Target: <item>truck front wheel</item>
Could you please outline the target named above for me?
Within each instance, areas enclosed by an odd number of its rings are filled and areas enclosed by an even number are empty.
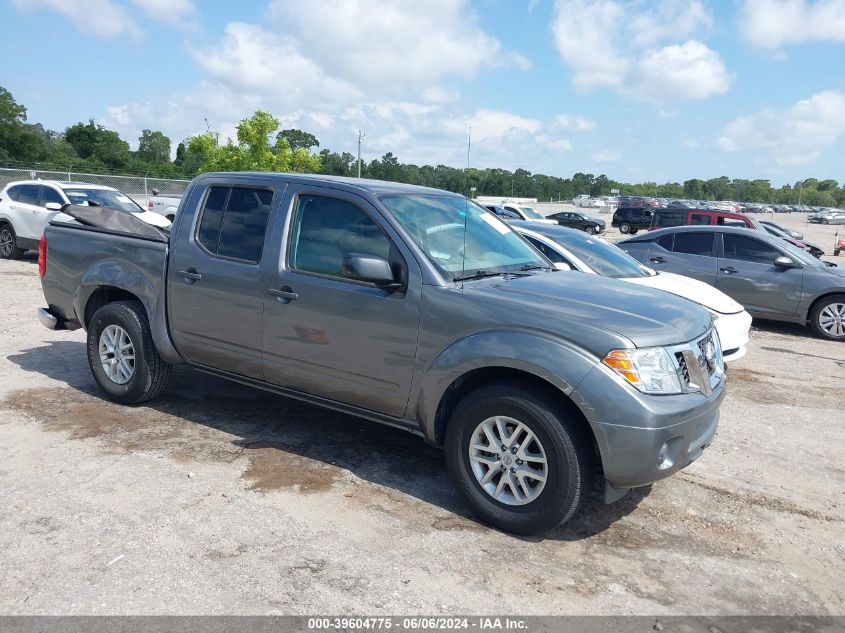
[[[445,440],[446,458],[450,473],[476,513],[486,522],[506,532],[525,535],[539,534],[555,528],[573,516],[588,493],[592,470],[592,449],[581,428],[558,403],[541,391],[506,383],[501,383],[478,388],[461,400],[450,419]]]
[[[161,359],[153,343],[149,325],[143,306],[138,301],[121,301],[107,304],[96,311],[88,325],[87,349],[89,364],[95,380],[110,400],[124,404],[135,404],[155,398],[165,389],[171,373],[171,366]]]

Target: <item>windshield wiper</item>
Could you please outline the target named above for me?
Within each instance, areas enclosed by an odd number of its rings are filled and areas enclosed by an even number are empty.
[[[550,268],[549,266],[537,264],[525,264],[517,270],[523,272],[525,271],[538,270],[549,270]]]
[[[479,270],[467,275],[453,278],[453,281],[457,282],[460,281],[480,279],[485,278],[499,276],[508,274],[508,271],[495,271]]]

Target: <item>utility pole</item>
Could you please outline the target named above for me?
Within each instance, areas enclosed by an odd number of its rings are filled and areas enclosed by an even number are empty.
[[[358,134],[358,158],[357,177],[361,179],[361,154],[362,142],[365,137],[365,135],[360,128]]]
[[[471,168],[470,167],[470,163],[471,141],[471,126],[469,126],[468,138],[467,157],[467,169]]]

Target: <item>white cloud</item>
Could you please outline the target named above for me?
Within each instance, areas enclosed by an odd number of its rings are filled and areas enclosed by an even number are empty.
[[[622,154],[618,151],[607,149],[601,149],[592,154],[592,159],[597,163],[605,163],[618,161],[622,158]]]
[[[743,36],[749,43],[762,48],[777,49],[784,45],[815,41],[829,41],[840,42],[845,41],[845,0],[818,0],[811,2],[804,0],[744,0],[738,15],[739,28]]]
[[[701,42],[691,40],[682,45],[672,45],[656,50],[648,51],[639,62],[633,76],[632,90],[643,100],[656,102],[668,99],[678,99],[699,100],[727,92],[731,82],[731,78],[719,55]]]
[[[310,99],[328,100],[337,103],[361,97],[360,90],[348,82],[327,75],[317,63],[302,54],[295,43],[258,26],[244,23],[232,23],[227,26],[222,43],[218,46],[193,52],[195,61],[213,80],[233,89],[253,95],[272,98],[276,103],[289,107],[300,105],[305,106]]]
[[[713,19],[710,12],[700,0],[660,0],[648,9],[638,0],[557,0],[551,28],[558,51],[564,64],[573,71],[572,83],[576,89],[585,90],[602,86],[613,88],[623,94],[654,102],[666,100],[701,100],[726,91],[731,80],[720,55],[692,36],[699,37],[712,27]],[[689,79],[692,74],[700,74],[704,80],[697,83]],[[660,64],[665,64],[667,71],[658,81]]]
[[[153,19],[159,22],[183,28],[192,27],[196,18],[197,11],[195,6],[191,0],[132,0],[133,4],[144,11]]]
[[[12,0],[16,9],[21,10],[49,9],[60,13],[72,20],[80,31],[87,36],[114,38],[125,35],[138,39],[144,34],[125,8],[112,0]]]
[[[478,109],[468,122],[472,127],[472,136],[475,141],[480,142],[487,140],[501,139],[510,133],[533,135],[540,131],[542,123],[537,120],[525,118],[514,114],[483,109]]]
[[[386,85],[402,88],[436,85],[443,77],[469,78],[483,66],[512,66],[522,69],[530,68],[530,62],[520,54],[504,51],[499,41],[480,28],[478,17],[465,0],[326,0],[319,2],[302,2],[298,0],[272,0],[267,12],[271,25],[292,34],[299,48],[308,52],[308,56],[328,74],[365,88],[384,92]]]
[[[594,130],[597,128],[597,123],[594,121],[579,115],[562,115],[564,114],[556,116],[552,124],[557,128],[563,130],[570,130],[578,132],[586,132]]]
[[[838,91],[824,91],[797,102],[784,111],[764,110],[756,114],[739,117],[727,126],[722,135],[715,140],[716,147],[725,152],[752,152],[760,163],[774,165],[779,167],[809,164],[818,159],[823,151],[845,136],[845,94]]]

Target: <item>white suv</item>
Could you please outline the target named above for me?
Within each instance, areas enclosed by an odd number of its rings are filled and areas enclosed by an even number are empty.
[[[36,250],[41,236],[49,221],[67,204],[100,206],[114,208],[131,214],[148,223],[161,228],[170,228],[170,221],[158,214],[146,211],[127,196],[114,188],[84,183],[37,180],[9,183],[0,193],[0,259],[17,259],[27,250]]]

